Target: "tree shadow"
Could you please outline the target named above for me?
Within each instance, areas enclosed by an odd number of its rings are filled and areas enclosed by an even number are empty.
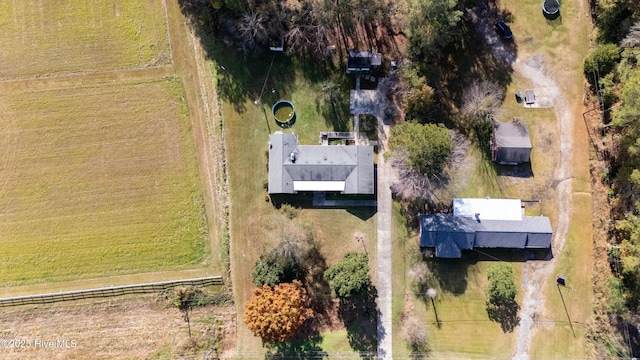
[[[337,132],[346,132],[351,131],[352,117],[350,113],[350,91],[345,81],[335,83],[337,87],[332,93],[325,93],[323,96],[316,99],[316,107],[325,119],[325,124]]]
[[[319,346],[322,342],[322,336],[315,336],[304,339],[293,339],[288,341],[277,343],[271,343],[267,345],[268,350],[265,355],[265,360],[280,359],[323,359],[328,358],[328,354]]]
[[[518,312],[520,308],[518,304],[514,301],[508,301],[503,303],[497,304],[493,304],[487,301],[486,305],[486,309],[490,320],[500,323],[502,329],[504,333],[512,332],[519,322]]]
[[[379,311],[376,304],[377,290],[372,284],[365,290],[349,298],[344,298],[340,300],[339,315],[347,330],[347,335],[349,343],[352,349],[360,354],[363,359],[374,359],[376,356],[378,335],[377,320]],[[389,336],[387,333],[383,336]]]
[[[459,109],[462,105],[463,93],[471,80],[478,79],[494,82],[505,88],[511,83],[513,70],[512,61],[516,59],[518,51],[517,44],[509,39],[503,39],[494,32],[493,24],[499,17],[507,20],[513,16],[504,10],[499,9],[497,2],[487,1],[486,3],[475,8],[475,15],[465,15],[462,26],[466,29],[459,41],[449,45],[444,52],[451,55],[438,65],[439,69],[431,73],[438,74],[438,79],[433,79],[428,83],[440,84],[443,92],[442,101],[450,101]],[[492,41],[497,41],[493,46],[497,48],[496,53],[487,40],[485,33],[496,38]],[[443,106],[444,111],[449,111],[450,106]],[[456,114],[448,114],[452,117]]]
[[[319,334],[322,328],[331,324],[331,314],[334,310],[334,302],[331,296],[332,294],[329,282],[324,278],[324,273],[328,268],[325,257],[322,254],[316,243],[315,246],[309,250],[304,260],[303,279],[307,292],[311,300],[311,306],[314,311],[315,317],[310,321],[309,325],[305,331],[311,331],[311,334]]]
[[[204,1],[178,0],[181,11],[189,19],[190,27],[194,29],[207,59],[213,60],[216,66],[218,94],[221,100],[231,103],[239,114],[245,113],[247,101],[265,103],[265,95],[274,94],[282,95],[291,93],[296,77],[296,72],[292,69],[297,66],[292,59],[283,53],[266,51],[261,53],[256,52],[247,54],[241,51],[234,40],[237,35],[229,31],[234,28],[232,19],[237,17],[236,11],[225,6],[221,9],[214,9],[210,2]],[[321,72],[324,68],[317,66],[317,60],[312,67],[315,73]],[[274,99],[268,99],[271,104]]]

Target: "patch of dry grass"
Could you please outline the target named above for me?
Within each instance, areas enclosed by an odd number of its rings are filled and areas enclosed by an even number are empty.
[[[89,304],[70,304],[47,306],[31,309],[23,307],[19,308],[5,309],[0,316],[1,329],[0,340],[17,339],[30,341],[30,347],[19,349],[0,348],[0,355],[3,359],[48,358],[85,359],[146,358],[175,358],[181,355],[192,355],[194,349],[188,336],[187,327],[178,308],[167,307],[163,302],[156,302],[148,297],[110,300]],[[225,351],[232,347],[235,334],[234,327],[235,317],[232,307],[209,307],[194,308],[191,314],[191,326],[194,340],[201,346],[206,346],[217,323],[222,325],[220,330],[224,336],[222,344]],[[47,348],[34,346],[36,340],[53,341],[53,347]],[[57,346],[56,340],[67,340],[68,348]],[[203,350],[195,349],[195,353],[201,353],[201,358]],[[71,346],[71,340],[75,341],[75,347]]]
[[[142,1],[138,0],[113,1],[103,0],[88,1],[68,0],[52,2],[29,0],[0,2],[0,30],[3,40],[0,56],[0,78],[8,78],[46,76],[62,73],[96,71],[167,64],[171,60],[163,2],[159,0]]]

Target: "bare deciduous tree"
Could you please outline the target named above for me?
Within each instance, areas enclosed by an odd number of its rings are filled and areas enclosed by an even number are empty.
[[[449,176],[447,172],[452,169],[456,169],[463,163],[467,153],[469,145],[469,140],[461,134],[457,132],[451,132],[449,136],[453,142],[453,149],[447,160],[445,171],[426,175],[418,171],[407,164],[407,159],[408,155],[406,150],[398,149],[392,153],[389,159],[392,167],[396,170],[397,176],[397,181],[390,186],[393,194],[405,200],[424,199],[428,205],[434,208],[443,203],[440,198],[446,199],[441,194],[449,180]]]
[[[411,280],[416,283],[421,284],[426,284],[429,279],[431,275],[431,272],[428,267],[426,263],[421,261],[412,266],[408,271],[408,275]]]
[[[463,96],[462,115],[472,123],[479,121],[492,121],[496,115],[502,102],[504,96],[504,92],[501,86],[491,81],[482,81],[474,80],[465,90]]]
[[[621,47],[629,48],[630,47],[640,47],[640,21],[638,21],[631,27],[629,32],[625,38],[624,38],[620,44]]]
[[[390,160],[392,167],[396,169],[397,175],[397,181],[391,187],[392,193],[401,198],[407,200],[424,199],[430,204],[436,204],[441,202],[434,190],[442,187],[447,182],[446,174],[432,174],[429,176],[422,173],[407,164],[407,160],[408,154],[404,149],[398,149],[391,155]]]
[[[259,12],[249,11],[241,16],[237,23],[238,35],[242,43],[243,48],[246,52],[251,51],[259,51],[261,45],[268,43],[268,34],[265,25],[265,16]]]
[[[414,316],[410,315],[405,318],[402,325],[401,333],[403,338],[408,344],[412,352],[423,352],[427,349],[429,338],[427,329],[425,323]]]

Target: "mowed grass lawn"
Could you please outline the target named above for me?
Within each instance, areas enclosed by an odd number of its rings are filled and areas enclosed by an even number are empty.
[[[169,63],[171,59],[163,4],[163,0],[69,0],[49,1],[21,0],[21,1],[0,1],[0,32],[2,39],[0,54],[0,78],[32,77],[74,72],[99,71],[124,68],[138,67]]]
[[[174,78],[140,83],[105,84],[100,86],[4,94],[0,107],[0,243],[0,286],[182,268],[203,262],[206,248],[205,235],[206,230],[192,135],[181,83]]]
[[[238,313],[238,344],[239,356],[253,356],[258,352],[265,351],[260,340],[254,336],[242,321],[244,304],[252,295],[253,286],[251,274],[255,263],[262,252],[274,245],[278,235],[268,229],[269,221],[279,212],[270,201],[263,184],[268,178],[267,155],[270,132],[280,131],[289,132],[278,127],[271,114],[271,107],[277,99],[291,99],[296,109],[296,121],[292,131],[298,135],[300,144],[318,144],[319,131],[334,131],[336,122],[344,126],[350,122],[348,118],[332,119],[325,103],[321,85],[324,80],[336,73],[329,71],[327,75],[311,79],[305,75],[302,65],[294,62],[284,55],[278,54],[272,67],[269,79],[264,81],[270,64],[266,55],[262,60],[249,63],[231,60],[227,54],[215,60],[227,69],[220,81],[220,91],[223,102],[222,111],[224,122],[228,161],[231,201],[232,274]],[[347,251],[368,252],[370,259],[370,273],[375,280],[376,236],[377,227],[375,211],[362,209],[320,209],[311,207],[309,197],[304,201],[299,201],[304,194],[289,197],[296,205],[303,207],[295,221],[309,225],[327,266],[334,265]],[[334,343],[348,344],[345,331],[323,334],[329,343],[319,345],[331,352]],[[341,88],[341,104],[348,104],[349,94],[347,87]],[[261,106],[256,106],[253,101],[265,86]],[[365,235],[365,243],[354,241],[355,232]]]

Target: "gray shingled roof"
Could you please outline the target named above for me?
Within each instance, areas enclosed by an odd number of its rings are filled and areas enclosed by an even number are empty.
[[[269,164],[269,181],[268,190],[269,194],[286,193],[296,193],[293,182],[344,182],[344,194],[374,194],[373,146],[347,145],[298,145],[296,134],[284,134],[279,132],[270,135]]]
[[[494,147],[496,152],[494,156],[494,161],[509,163],[516,163],[529,162],[532,146],[529,135],[528,127],[526,123],[511,121],[507,122],[500,122],[494,125]]]
[[[486,248],[518,248],[522,249],[541,248],[549,248],[553,232],[548,217],[525,217],[521,220],[477,220],[471,217],[442,214],[420,215],[420,247],[434,247],[436,251],[436,256],[446,258],[460,258],[462,249],[471,249],[475,247]]]

